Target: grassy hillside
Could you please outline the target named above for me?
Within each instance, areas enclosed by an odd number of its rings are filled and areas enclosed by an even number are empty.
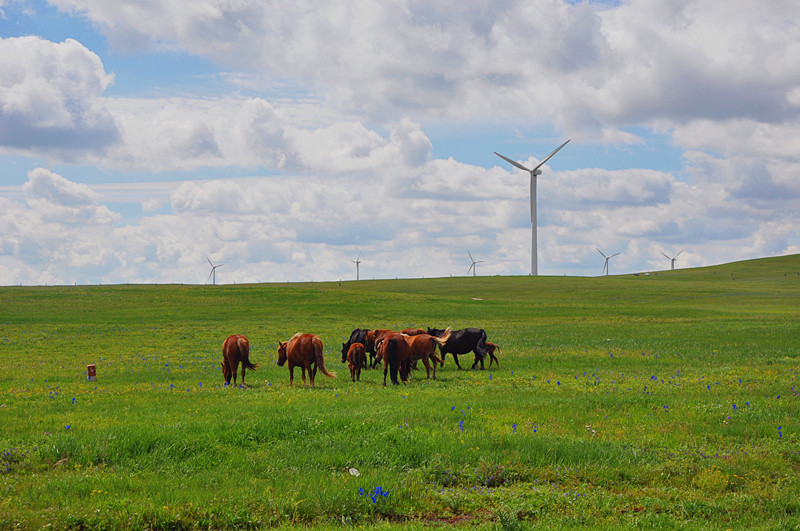
[[[491,277],[222,286],[0,287],[0,528],[52,526],[59,528],[258,528],[292,524],[324,526],[365,525],[516,527],[625,526],[718,528],[800,526],[797,371],[800,367],[800,255],[694,269],[596,278],[548,277]],[[399,329],[412,326],[481,326],[502,349],[500,369],[458,372],[449,357],[436,382],[416,371],[407,385],[382,387],[383,371],[366,371],[360,383],[351,383],[338,351],[354,327]],[[288,386],[288,369],[275,366],[277,343],[300,331],[317,333],[325,344],[327,367],[338,372],[336,380],[318,374],[316,389]],[[234,332],[248,335],[259,370],[247,374],[248,389],[224,387],[219,367],[223,339]],[[86,364],[97,364],[98,382],[86,381]]]

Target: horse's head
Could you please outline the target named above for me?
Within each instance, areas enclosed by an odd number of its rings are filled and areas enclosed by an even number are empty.
[[[427,330],[427,334],[432,336],[441,337],[441,336],[444,332],[444,330],[433,328],[428,327]]]
[[[287,360],[287,346],[288,342],[283,342],[279,341],[277,366],[283,366]]]
[[[348,343],[344,343],[343,342],[341,351],[342,355],[341,361],[343,364],[346,360],[349,347]]]

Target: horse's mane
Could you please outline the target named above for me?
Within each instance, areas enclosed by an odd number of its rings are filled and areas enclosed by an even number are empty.
[[[302,335],[303,335],[303,332],[299,332],[292,336],[289,341],[291,341],[298,338]]]

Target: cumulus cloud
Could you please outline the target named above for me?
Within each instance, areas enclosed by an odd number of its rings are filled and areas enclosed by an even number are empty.
[[[102,94],[113,81],[113,75],[106,73],[98,56],[73,39],[68,39],[61,43],[55,43],[33,36],[0,39],[0,149],[12,152],[58,154],[68,159],[75,157],[77,153],[100,151],[117,140],[117,128],[113,117],[104,104]]]
[[[98,202],[99,196],[94,192],[88,186],[70,181],[59,175],[44,168],[37,168],[28,172],[28,181],[21,189],[26,194],[28,204],[45,220],[51,221],[64,225],[81,225],[85,224],[100,225],[108,225],[118,220],[120,216]]]
[[[800,36],[788,2],[730,1],[724,10],[706,1],[606,3],[502,0],[486,7],[478,3],[358,2],[340,3],[213,0],[109,3],[103,0],[50,0],[63,11],[87,19],[105,34],[115,51],[180,52],[213,60],[235,89],[222,95],[110,96],[105,93],[114,79],[95,54],[73,39],[56,44],[37,37],[0,39],[0,151],[95,165],[119,181],[126,172],[176,172],[178,179],[196,179],[192,171],[233,168],[280,174],[261,178],[175,182],[154,192],[78,184],[41,167],[30,172],[19,201],[3,200],[0,272],[14,279],[116,281],[205,281],[206,255],[227,263],[221,281],[330,279],[345,276],[355,255],[364,248],[362,271],[385,277],[457,274],[469,266],[465,250],[489,259],[480,269],[487,274],[525,273],[529,266],[528,176],[495,159],[489,169],[452,158],[437,158],[428,131],[485,122],[529,132],[538,127],[561,129],[573,148],[591,143],[645,150],[654,130],[671,140],[684,157],[684,166],[668,172],[621,163],[615,169],[589,168],[546,172],[539,180],[540,269],[545,273],[586,272],[584,264],[600,258],[594,247],[622,252],[613,267],[658,267],[660,250],[686,248],[681,263],[693,265],[762,254],[789,252],[800,244],[789,228],[797,225],[800,208],[800,125]],[[135,203],[143,215],[124,219],[112,209],[119,203]],[[278,97],[261,87],[291,87]],[[51,259],[60,267],[32,268]]]
[[[800,62],[800,37],[784,2],[764,3],[740,0],[730,3],[723,14],[713,3],[696,0],[669,3],[633,2],[605,7],[551,0],[533,3],[507,0],[489,7],[457,1],[431,7],[413,2],[376,3],[367,1],[321,5],[310,1],[276,2],[199,0],[188,7],[182,2],[127,2],[124,9],[100,0],[51,0],[63,10],[90,19],[121,49],[176,49],[209,58],[240,71],[237,75],[287,79],[312,89],[336,107],[384,123],[405,115],[417,122],[434,117],[448,120],[503,119],[519,124],[555,122],[574,137],[603,142],[637,143],[637,137],[622,129],[635,125],[679,127],[697,120],[752,120],[761,124],[775,124],[798,118],[800,71],[792,66]],[[183,148],[206,152],[213,146],[200,139]]]

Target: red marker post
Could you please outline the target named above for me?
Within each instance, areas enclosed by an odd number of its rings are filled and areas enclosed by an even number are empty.
[[[96,381],[96,367],[94,364],[91,364],[87,365],[87,370],[88,380],[91,381]]]

